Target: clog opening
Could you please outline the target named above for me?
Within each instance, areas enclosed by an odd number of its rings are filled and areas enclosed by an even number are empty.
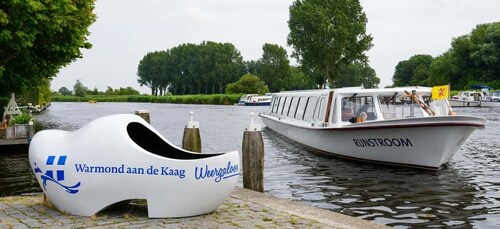
[[[145,150],[151,153],[164,157],[175,159],[185,160],[205,158],[218,155],[220,154],[207,154],[193,153],[187,152],[176,147],[166,142],[155,133],[141,123],[132,122],[127,125],[127,131],[131,139],[139,146]]]

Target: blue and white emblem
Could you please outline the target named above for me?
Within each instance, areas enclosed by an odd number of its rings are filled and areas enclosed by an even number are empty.
[[[65,180],[64,171],[63,166],[65,165],[67,157],[66,155],[58,157],[57,162],[56,161],[57,156],[50,155],[52,156],[48,156],[46,163],[47,166],[54,166],[54,170],[48,170],[44,173],[37,165],[38,164],[34,163],[35,167],[34,172],[36,176],[39,172],[41,178],[43,182],[43,187],[46,191],[47,181],[51,181],[63,188],[70,194],[74,194],[78,192],[78,188],[81,183],[79,182],[72,186],[67,186],[61,183],[61,182]]]

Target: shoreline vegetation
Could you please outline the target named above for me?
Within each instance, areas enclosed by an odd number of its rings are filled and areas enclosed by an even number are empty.
[[[97,95],[75,96],[52,95],[51,102],[87,102],[91,101],[100,102],[133,102],[156,103],[190,104],[199,104],[222,105],[232,105],[238,102],[242,94],[209,94],[205,95],[201,94],[195,95],[171,95],[163,96],[141,95]]]
[[[155,103],[189,104],[197,104],[220,105],[233,105],[238,102],[242,94],[198,94],[194,95],[168,95],[164,96],[142,95],[88,95],[84,96],[64,95],[51,95],[51,102],[87,102],[91,101],[100,102],[132,102]],[[459,91],[450,90],[450,96],[457,95]]]

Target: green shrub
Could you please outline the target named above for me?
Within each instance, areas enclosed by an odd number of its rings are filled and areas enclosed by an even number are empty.
[[[23,112],[21,115],[14,116],[10,121],[10,124],[28,124],[30,120],[33,120],[33,117],[28,113]]]

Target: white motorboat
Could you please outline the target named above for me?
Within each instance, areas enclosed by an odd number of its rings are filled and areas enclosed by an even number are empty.
[[[248,101],[250,97],[257,96],[259,95],[257,94],[243,94],[240,98],[238,102],[238,103],[233,104],[236,105],[244,106],[246,101]]]
[[[245,106],[269,106],[271,102],[272,96],[264,95],[266,96],[250,96],[244,103]]]
[[[236,105],[245,106],[269,106],[271,102],[272,96],[267,94],[263,96],[259,96],[258,94],[243,94]]]
[[[442,100],[432,100],[430,87],[414,87],[375,89],[365,89],[358,87],[352,88],[283,92],[274,94],[269,111],[260,115],[266,127],[303,145],[325,153],[353,159],[429,169],[438,169],[449,161],[472,132],[476,129],[481,129],[485,127],[485,119],[479,117],[455,115],[446,99]]]

